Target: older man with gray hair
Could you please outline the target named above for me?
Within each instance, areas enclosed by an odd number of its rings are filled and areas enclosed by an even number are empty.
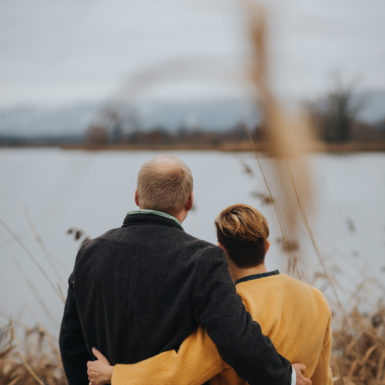
[[[175,217],[182,223],[193,204],[193,178],[190,169],[178,158],[168,155],[162,155],[152,159],[144,164],[140,170],[138,175],[137,188],[135,195],[135,201],[138,207],[152,210],[171,215]]]
[[[239,376],[247,380],[250,384],[281,385],[295,384],[295,374],[289,362],[276,352],[269,338],[263,335],[258,324],[252,321],[235,289],[228,271],[225,255],[221,248],[187,234],[181,226],[193,204],[193,180],[189,168],[178,158],[167,155],[161,155],[145,163],[139,172],[135,200],[139,210],[127,213],[122,227],[111,230],[83,245],[78,253],[73,271],[69,279],[69,288],[59,337],[62,362],[70,385],[88,385],[86,362],[92,358],[92,346],[104,352],[111,363],[134,363],[171,349],[178,349],[183,340],[196,329],[199,324],[204,325],[224,360],[236,370]],[[298,378],[297,384],[309,384]]]

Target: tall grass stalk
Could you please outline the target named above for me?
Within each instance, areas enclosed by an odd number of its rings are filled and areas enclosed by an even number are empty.
[[[61,284],[65,283],[65,281],[59,273],[57,269],[57,263],[48,249],[43,239],[40,235],[35,224],[34,223],[28,210],[24,207],[24,214],[29,225],[33,233],[36,240],[40,246],[52,270],[56,277],[57,281],[57,287],[61,297],[64,302],[65,298],[65,295],[62,288],[61,289]]]
[[[65,302],[65,299],[61,292],[51,279],[47,273],[38,261],[30,251],[24,244],[21,239],[17,236],[7,224],[0,218],[0,222],[5,229],[20,246],[30,258],[41,273],[49,284],[53,290],[58,296],[63,303]]]

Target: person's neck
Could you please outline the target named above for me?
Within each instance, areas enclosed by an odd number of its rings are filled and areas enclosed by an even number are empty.
[[[186,219],[188,212],[184,210],[182,211],[177,214],[169,214],[171,215],[178,219],[180,223],[184,223],[182,222]]]
[[[252,267],[248,268],[242,268],[238,267],[233,263],[229,260],[229,269],[233,282],[235,282],[240,279],[248,276],[253,275],[265,273],[267,272],[265,264],[263,263],[257,266]]]
[[[172,216],[176,218],[180,223],[180,224],[186,219],[188,212],[187,210],[181,210],[180,212],[176,214],[174,213],[165,213]],[[138,208],[144,210],[147,208],[141,207],[139,204]]]

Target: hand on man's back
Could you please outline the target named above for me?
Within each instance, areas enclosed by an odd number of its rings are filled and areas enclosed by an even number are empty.
[[[304,376],[304,372],[306,369],[306,365],[305,365],[301,363],[293,363],[292,366],[296,373],[296,385],[311,385],[312,383],[312,381]]]

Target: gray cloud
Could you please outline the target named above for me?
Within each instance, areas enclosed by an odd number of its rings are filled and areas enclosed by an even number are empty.
[[[226,60],[245,61],[249,54],[240,9],[235,1],[171,0],[154,1],[112,0],[79,1],[35,0],[28,1],[14,0],[1,0],[0,5],[0,50],[2,57],[0,64],[0,105],[31,104],[57,104],[88,100],[104,99],[110,96],[126,78],[147,67],[171,58],[206,57],[222,57]],[[312,2],[304,0],[280,1],[267,2],[270,12],[273,33],[271,51],[274,84],[281,93],[298,96],[320,92],[326,88],[328,77],[332,71],[339,70],[348,78],[360,77],[360,88],[385,88],[385,78],[383,71],[385,60],[385,46],[381,40],[385,33],[383,19],[385,4],[382,0],[351,0]],[[201,81],[202,95],[215,93],[215,84],[206,85]],[[189,95],[189,87],[187,82],[185,89],[179,85],[177,93]],[[172,94],[176,88],[170,86],[168,94]],[[218,93],[222,92],[223,86],[218,83]]]

